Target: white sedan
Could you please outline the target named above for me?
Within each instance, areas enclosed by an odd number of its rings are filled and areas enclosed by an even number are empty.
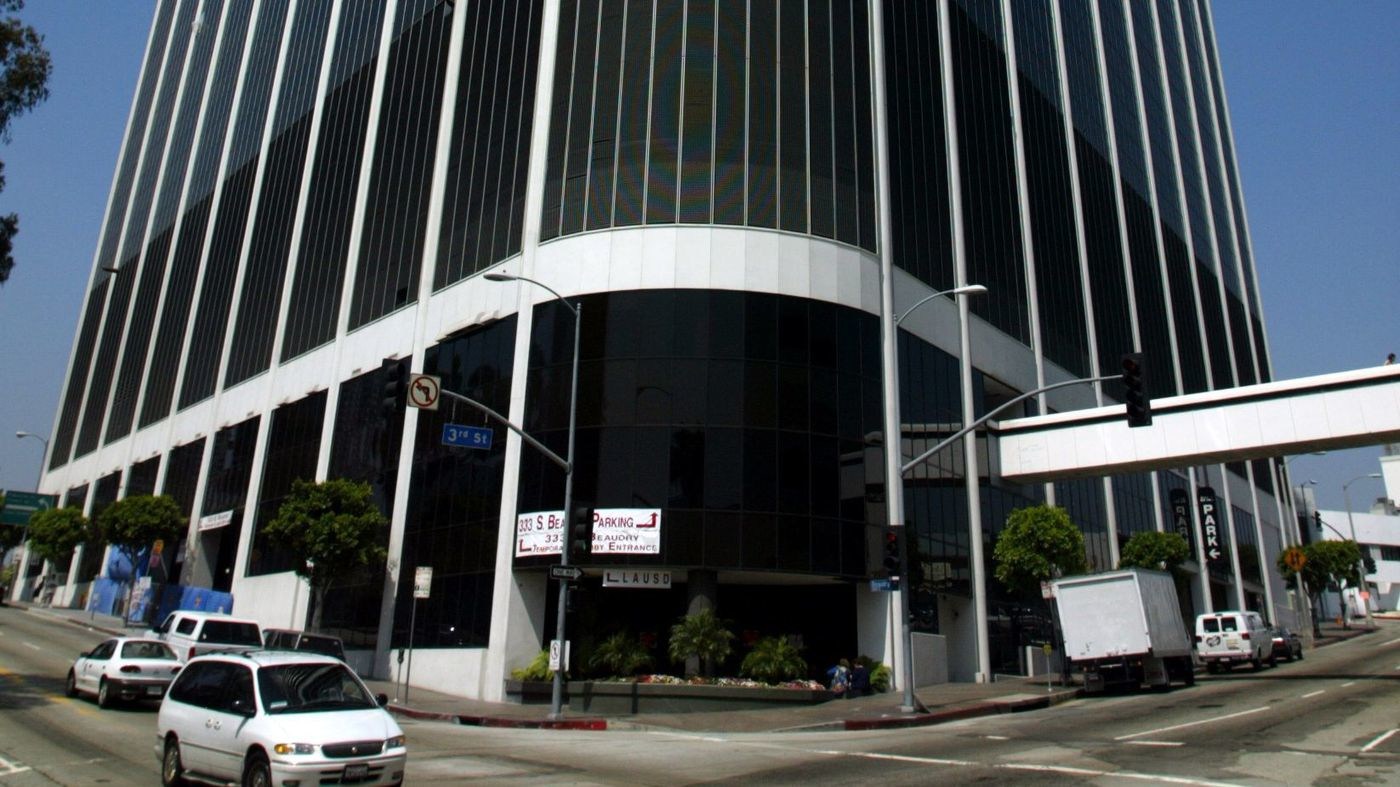
[[[95,696],[100,707],[109,707],[117,700],[160,700],[181,667],[178,657],[164,642],[149,639],[119,637],[106,640],[89,652],[80,654],[67,675],[65,691],[70,698],[82,693]]]

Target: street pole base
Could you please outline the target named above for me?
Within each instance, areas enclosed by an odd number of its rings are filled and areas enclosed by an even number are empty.
[[[562,710],[556,713],[552,712],[548,713],[545,717],[547,721],[563,721],[565,718],[565,714]]]
[[[929,709],[915,698],[914,704],[902,704],[898,706],[898,710],[902,713],[910,714],[915,713],[928,713]]]

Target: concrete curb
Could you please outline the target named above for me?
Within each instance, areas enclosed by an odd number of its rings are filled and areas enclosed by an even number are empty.
[[[601,731],[608,729],[607,720],[599,718],[587,718],[556,720],[534,719],[522,719],[476,715],[469,715],[421,710],[398,704],[392,702],[386,709],[396,715],[419,720],[441,722],[468,726],[499,728],[568,730],[592,730]]]
[[[1062,691],[1043,697],[1037,697],[1005,702],[987,701],[908,716],[893,716],[875,719],[849,719],[842,722],[840,728],[853,731],[902,728],[927,726],[971,718],[1008,713],[1016,713],[1047,708],[1083,696],[1083,688],[1066,691]]]

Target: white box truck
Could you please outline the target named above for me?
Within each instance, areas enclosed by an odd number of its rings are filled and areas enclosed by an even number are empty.
[[[1058,579],[1052,585],[1065,645],[1065,653],[1073,668],[1083,671],[1086,692],[1101,691],[1110,685],[1138,687],[1144,684],[1165,688],[1174,679],[1189,685],[1195,683],[1191,639],[1181,616],[1173,576],[1163,572],[1135,569],[1117,571]]]

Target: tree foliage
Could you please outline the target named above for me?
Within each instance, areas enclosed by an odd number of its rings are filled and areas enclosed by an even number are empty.
[[[627,632],[616,632],[599,645],[590,656],[589,667],[596,672],[605,672],[610,675],[624,677],[633,675],[652,664],[652,657],[641,640]]]
[[[77,545],[98,542],[90,522],[79,508],[71,507],[38,511],[31,516],[29,527],[29,542],[32,552],[61,570],[65,570]]]
[[[291,553],[295,561],[295,573],[307,580],[311,590],[313,608],[312,629],[320,629],[326,591],[333,585],[366,567],[385,560],[386,551],[381,542],[381,534],[388,522],[375,504],[368,484],[341,479],[332,479],[318,483],[298,479],[274,518],[265,526],[264,533],[270,543]]]
[[[159,540],[173,543],[185,532],[187,521],[177,502],[169,496],[138,495],[125,498],[108,506],[96,517],[95,526],[100,539],[113,546],[127,561],[135,575],[136,564],[143,552]]]
[[[698,658],[705,676],[712,677],[715,665],[729,657],[732,651],[732,642],[734,635],[714,613],[712,609],[704,609],[699,612],[685,616],[670,629],[669,654],[674,662],[683,662],[691,658]]]
[[[1042,504],[1012,511],[994,547],[995,576],[1012,591],[1024,595],[1037,594],[1041,582],[1058,577],[1083,573],[1086,569],[1084,537],[1065,510],[1058,507]]]
[[[1343,610],[1343,623],[1346,624],[1345,603],[1342,597],[1343,587],[1357,587],[1361,583],[1357,565],[1362,555],[1355,541],[1347,540],[1324,540],[1310,543],[1301,547],[1305,560],[1301,571],[1294,571],[1285,561],[1287,550],[1281,552],[1276,560],[1276,566],[1281,575],[1290,582],[1300,572],[1311,601],[1315,604],[1321,600],[1321,593],[1330,588],[1338,593],[1339,609]],[[1315,632],[1317,629],[1317,621],[1314,615]]]
[[[49,54],[43,45],[43,37],[31,27],[22,23],[16,16],[6,15],[0,22],[0,142],[9,142],[11,121],[38,105],[48,97],[47,82],[52,70]],[[0,216],[0,285],[6,282],[14,265],[12,253],[14,236],[18,233],[18,217],[13,213]],[[15,14],[24,8],[23,0],[0,0],[0,12]],[[3,162],[0,162],[0,193],[4,188]]]
[[[1175,572],[1189,556],[1189,544],[1180,534],[1172,532],[1144,531],[1132,535],[1121,548],[1119,568],[1142,568]]]
[[[791,642],[788,637],[782,637],[765,637],[758,640],[751,651],[743,659],[740,670],[741,675],[768,683],[775,683],[800,677],[806,673],[808,663],[801,657],[799,648]]]

